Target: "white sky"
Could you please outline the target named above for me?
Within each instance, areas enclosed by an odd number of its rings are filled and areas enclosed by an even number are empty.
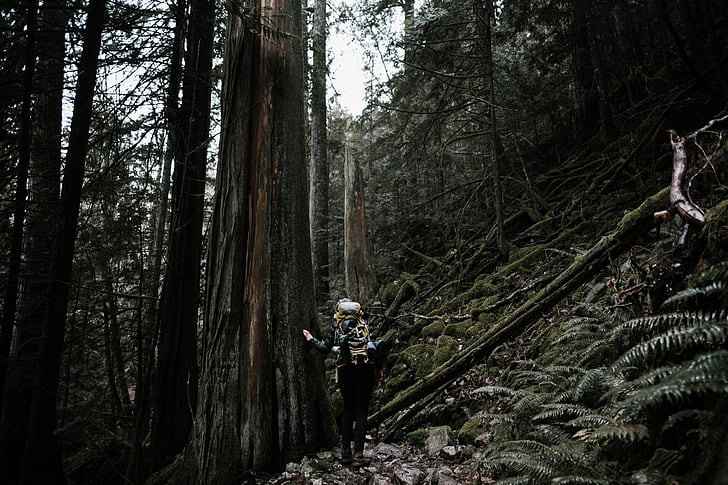
[[[357,118],[366,106],[365,93],[365,87],[368,80],[366,75],[363,71],[366,61],[365,53],[361,45],[355,40],[352,32],[348,30],[341,32],[330,25],[327,41],[327,49],[331,64],[327,92],[327,98],[339,93],[338,101],[341,107]],[[353,3],[354,0],[342,0],[336,3]]]
[[[341,107],[346,110],[355,117],[359,116],[367,104],[366,98],[366,89],[371,80],[371,73],[362,71],[370,61],[376,79],[373,84],[385,82],[393,71],[393,67],[389,64],[385,66],[379,52],[373,43],[373,39],[365,39],[366,47],[362,46],[355,38],[352,25],[333,25],[335,21],[333,17],[338,13],[342,5],[354,5],[359,0],[331,0],[328,5],[329,21],[329,29],[327,41],[327,53],[330,64],[329,82],[327,93],[329,98],[339,93],[338,101]],[[380,25],[381,29],[386,32],[393,28],[395,33],[401,28],[402,16],[398,9],[394,13],[394,26]]]

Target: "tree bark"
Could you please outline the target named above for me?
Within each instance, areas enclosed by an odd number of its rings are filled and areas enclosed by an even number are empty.
[[[312,251],[312,257],[315,279],[317,302],[322,303],[329,299],[329,251],[328,247],[330,235],[329,226],[329,172],[327,150],[327,125],[326,80],[327,75],[326,50],[327,25],[326,18],[326,0],[315,0],[312,42],[313,40],[313,67],[311,77],[311,144],[310,187],[310,207]]]
[[[152,422],[152,445],[155,466],[162,465],[183,449],[188,440],[196,407],[199,369],[197,359],[197,328],[199,304],[206,165],[210,118],[211,81],[214,11],[214,0],[191,0],[187,40],[188,46],[182,84],[182,104],[179,115],[184,124],[178,140],[173,181],[173,207],[167,270],[160,305],[160,340],[159,344],[154,418]]]
[[[53,434],[56,428],[56,405],[62,359],[65,327],[82,188],[88,144],[93,99],[106,3],[106,0],[90,0],[83,49],[79,63],[77,85],[62,188],[59,233],[54,243],[51,279],[48,290],[48,303],[45,313],[42,339],[39,357],[40,363],[39,374],[33,393],[29,427],[25,444],[19,484],[42,484],[66,483],[60,465],[60,453],[56,446]]]
[[[455,357],[412,385],[374,414],[369,420],[370,426],[376,426],[458,376],[462,375],[475,365],[483,360],[500,345],[513,338],[540,318],[556,304],[612,261],[613,256],[624,250],[654,225],[654,212],[658,209],[664,207],[669,188],[664,189],[645,200],[640,207],[625,215],[613,232],[605,236],[585,254],[577,257],[571,265],[539,292],[502,320]]]
[[[23,88],[18,155],[15,206],[3,310],[0,325],[0,474],[12,482],[17,481],[20,473],[23,440],[27,431],[29,412],[38,365],[37,361],[42,322],[43,299],[36,297],[35,301],[39,306],[40,311],[28,312],[28,306],[24,305],[37,291],[40,295],[48,282],[31,273],[35,269],[40,269],[41,263],[34,263],[33,256],[48,264],[36,250],[40,245],[40,239],[34,239],[37,217],[26,217],[27,207],[31,203],[28,188],[29,179],[32,188],[32,139],[31,110],[33,99],[33,91],[37,77],[35,73],[37,46],[47,47],[39,33],[36,23],[38,1],[30,0],[27,6],[25,67]],[[23,279],[26,297],[20,299],[20,312],[17,305],[19,298],[18,291],[21,278],[21,263],[24,236],[28,240],[25,272],[28,276]],[[42,96],[37,99],[36,109],[41,110],[46,104],[47,97]],[[39,111],[36,115],[39,129],[48,119]],[[41,192],[38,198],[46,196]]]
[[[301,329],[316,326],[308,206],[308,187],[303,138],[303,55],[300,1],[296,0],[266,0],[248,4],[235,4],[228,17],[225,51],[222,130],[208,262],[200,398],[192,435],[185,450],[183,466],[176,470],[166,483],[228,483],[248,470],[272,471],[310,451],[333,444],[335,437],[333,416],[324,385],[322,359],[305,350]]]
[[[38,7],[38,0],[29,0],[27,5],[26,18],[26,34],[25,57],[23,80],[23,90],[21,106],[18,157],[16,168],[16,179],[15,202],[6,284],[4,298],[4,307],[0,324],[0,400],[4,395],[7,367],[14,330],[13,330],[16,315],[21,263],[23,237],[26,213],[28,191],[27,186],[29,171],[31,151],[31,115],[33,82],[36,59],[36,42]]]
[[[366,220],[363,187],[363,179],[358,162],[351,154],[351,150],[348,146],[345,151],[344,170],[344,203],[345,207],[344,220],[344,254],[346,285],[348,297],[358,301],[367,302],[371,288],[371,277],[369,267],[369,260],[366,227]]]

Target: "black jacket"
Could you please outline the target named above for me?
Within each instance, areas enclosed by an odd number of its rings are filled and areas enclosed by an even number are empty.
[[[340,336],[338,330],[338,322],[334,319],[329,328],[326,338],[322,341],[313,337],[308,341],[309,345],[321,353],[326,354],[333,350],[338,355],[337,360],[337,366],[344,365],[352,363],[352,358],[346,340],[347,336]],[[376,358],[377,348],[380,342],[377,340],[373,329],[370,334],[371,341],[373,348],[370,354],[370,361],[376,364],[379,359]]]

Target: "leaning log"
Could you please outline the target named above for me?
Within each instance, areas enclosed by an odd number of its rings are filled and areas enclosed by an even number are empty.
[[[463,351],[441,366],[400,393],[396,397],[369,418],[370,427],[375,427],[462,375],[475,365],[481,362],[500,345],[516,337],[582,284],[588,281],[619,254],[632,245],[639,236],[643,235],[654,226],[654,213],[665,208],[670,187],[666,187],[647,199],[636,209],[626,214],[613,232],[604,236],[586,253],[575,258],[571,265],[539,292],[502,320],[490,328],[486,332]],[[403,426],[400,419],[397,426]]]

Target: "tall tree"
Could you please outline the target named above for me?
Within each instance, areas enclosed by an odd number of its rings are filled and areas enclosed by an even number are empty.
[[[344,253],[345,272],[347,293],[350,298],[360,301],[368,301],[372,287],[372,279],[369,264],[369,258],[366,225],[366,218],[363,189],[364,185],[361,170],[357,159],[351,155],[351,150],[347,148],[345,152],[344,163]]]
[[[8,271],[4,299],[5,306],[0,323],[0,398],[2,398],[4,386],[6,379],[6,365],[8,360],[16,314],[21,261],[22,246],[27,202],[27,189],[31,152],[31,113],[33,82],[36,59],[36,43],[38,7],[38,0],[28,0],[26,8],[26,23],[25,61],[23,77],[23,91],[21,103],[20,128],[18,150],[18,160],[16,166],[16,176],[15,207],[13,215],[13,225],[8,266]]]
[[[156,384],[155,415],[152,430],[152,443],[155,464],[162,464],[181,451],[189,437],[197,401],[198,368],[197,355],[197,326],[198,322],[206,166],[210,119],[212,50],[214,27],[214,0],[190,0],[185,60],[182,83],[182,101],[178,120],[184,120],[179,125],[173,124],[173,128],[180,128],[175,140],[176,144],[173,180],[172,219],[170,230],[169,257],[160,306],[160,336]]]
[[[303,64],[301,6],[299,0],[263,0],[234,4],[227,21],[222,105],[223,111],[216,194],[211,231],[208,265],[200,398],[195,426],[185,453],[186,465],[170,482],[198,483],[202,476],[207,483],[228,483],[243,470],[272,470],[319,447],[332,444],[335,437],[333,419],[324,386],[321,360],[305,350],[301,329],[316,325],[308,211],[308,186],[304,144]]]
[[[498,152],[498,138],[496,118],[495,71],[492,43],[493,36],[492,31],[492,23],[495,19],[493,0],[475,0],[474,7],[477,27],[484,49],[484,61],[485,83],[488,93],[488,106],[487,111],[489,123],[489,141],[491,165],[493,198],[493,204],[495,212],[498,250],[502,256],[507,256],[508,251],[505,233],[503,200]]]
[[[330,237],[329,224],[329,175],[327,131],[326,81],[328,71],[326,57],[327,24],[326,17],[326,0],[315,0],[312,39],[313,61],[311,77],[311,118],[310,122],[311,134],[310,195],[310,213],[312,248],[312,256],[315,278],[316,297],[319,302],[327,301],[329,294],[329,241]]]
[[[83,49],[79,62],[77,84],[67,152],[60,205],[60,220],[58,237],[54,240],[51,277],[48,287],[48,301],[45,312],[42,338],[39,356],[39,375],[35,384],[30,414],[30,422],[25,442],[20,479],[20,484],[57,483],[66,483],[60,464],[60,454],[53,435],[56,428],[56,406],[62,358],[66,318],[81,195],[88,144],[93,100],[106,4],[106,0],[90,0]]]
[[[60,195],[61,135],[61,106],[63,90],[64,39],[66,19],[65,1],[61,0],[50,0],[39,10],[38,29],[27,27],[28,36],[33,32],[36,36],[36,44],[27,60],[36,67],[30,83],[27,79],[23,86],[28,96],[33,91],[32,138],[24,140],[30,144],[20,151],[29,156],[27,202],[23,240],[23,266],[20,274],[22,287],[17,314],[11,307],[15,300],[6,299],[0,361],[9,365],[1,371],[8,393],[2,393],[0,408],[0,466],[3,476],[17,478],[22,454],[22,441],[27,430],[34,383],[36,378],[46,292],[50,270],[50,243],[54,237],[55,215]],[[11,336],[14,332],[12,353],[8,354]],[[26,70],[26,76],[30,77],[31,71]]]

